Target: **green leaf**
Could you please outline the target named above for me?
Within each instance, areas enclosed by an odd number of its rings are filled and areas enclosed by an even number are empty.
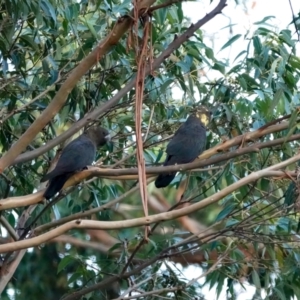
[[[14,217],[13,213],[10,213],[8,217],[8,221],[9,223],[12,227],[13,229],[15,227],[16,223],[15,217]]]
[[[252,275],[252,279],[254,284],[256,288],[257,289],[261,289],[261,285],[259,276],[256,270],[254,269],[253,268],[251,275]]]
[[[221,47],[220,51],[225,49],[226,48],[230,46],[242,36],[241,34],[238,34],[234,36],[227,42]]]
[[[255,51],[259,54],[262,52],[262,45],[259,37],[258,36],[254,36],[253,39],[253,43]]]
[[[252,23],[255,25],[257,25],[266,24],[266,20],[267,21],[271,19],[276,18],[275,16],[267,16],[265,17],[260,21]]]
[[[269,113],[273,113],[274,110],[277,106],[280,100],[282,100],[283,94],[284,94],[282,89],[278,89],[280,90],[277,90],[275,94],[272,103],[271,101],[271,105],[269,109]]]
[[[34,42],[34,41],[30,35],[23,35],[21,36],[20,37],[20,38],[25,44],[26,45],[33,49],[37,52],[39,52],[39,48],[36,42]]]
[[[296,109],[292,114],[289,120],[288,132],[286,136],[285,135],[285,140],[284,144],[288,138],[293,134],[295,130],[297,125],[298,112]]]
[[[224,64],[220,63],[221,62],[216,62],[213,66],[212,68],[219,71],[223,74],[225,74],[225,68]]]
[[[235,209],[236,205],[235,203],[228,203],[230,204],[226,204],[226,206],[218,215],[215,221],[217,222],[224,219],[225,218]]]
[[[182,8],[182,3],[179,2],[179,3],[174,4],[177,6],[177,10],[178,18],[179,23],[182,23],[184,16]]]
[[[247,52],[247,51],[244,50],[242,51],[235,57],[234,62],[241,56],[248,53]],[[233,66],[233,68],[234,68],[234,67]]]
[[[70,284],[77,280],[82,278],[82,273],[80,272],[77,272],[73,273],[70,277],[69,279],[68,277],[68,283]]]
[[[161,86],[160,84],[160,89],[161,93],[164,93],[169,86],[173,83],[174,83],[174,79],[167,79]]]
[[[256,80],[247,74],[245,73],[241,75],[244,79],[247,85],[247,89],[250,90],[251,90],[258,86],[257,82],[255,81]]]
[[[205,49],[205,54],[209,59],[214,60],[215,60],[214,55],[214,53],[212,49],[207,47]]]
[[[72,263],[75,263],[76,261],[76,260],[73,256],[69,255],[65,256],[59,263],[57,269],[57,274],[61,272],[62,270],[66,268],[66,266]]]
[[[41,7],[44,13],[49,17],[51,17],[55,24],[56,22],[56,14],[54,9],[52,5],[49,1],[45,0],[42,0],[40,6],[41,4]]]
[[[108,251],[108,253],[112,253],[114,250],[118,249],[122,249],[123,247],[122,248],[122,243],[115,243]]]
[[[278,288],[274,287],[274,291],[275,291],[277,297],[282,300],[287,300],[287,299],[282,291],[281,292]]]

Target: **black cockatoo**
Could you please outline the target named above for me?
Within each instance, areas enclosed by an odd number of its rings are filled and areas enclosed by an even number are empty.
[[[52,197],[61,190],[67,180],[74,174],[78,171],[83,170],[86,166],[91,164],[94,161],[97,147],[103,146],[110,138],[109,133],[105,128],[95,126],[88,129],[88,130],[68,144],[63,150],[61,155],[54,169],[43,177],[41,181],[49,180],[49,185],[44,194],[44,198],[48,199]]]
[[[207,108],[203,106],[200,106],[194,111],[175,133],[174,136],[168,145],[166,149],[167,157],[164,163],[164,166],[189,163],[193,161],[205,150],[206,144],[206,127],[210,120],[211,114]],[[160,174],[157,178],[155,182],[155,187],[160,188],[168,186],[174,178],[177,172],[166,173]]]

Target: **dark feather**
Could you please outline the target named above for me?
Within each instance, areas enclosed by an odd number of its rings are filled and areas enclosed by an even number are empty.
[[[206,129],[204,125],[195,115],[191,115],[187,120],[176,132],[173,138],[167,146],[166,150],[167,156],[164,166],[179,164],[183,164],[188,163],[193,161],[205,150],[206,142]],[[160,174],[157,178],[154,185],[158,188],[165,187],[171,183],[177,173],[175,172],[164,174]]]
[[[58,192],[62,189],[65,183],[74,173],[66,173],[55,177],[54,180],[50,180],[50,183],[46,190],[44,194],[44,196],[47,200],[51,198]]]
[[[104,145],[109,137],[108,131],[106,129],[99,127],[93,127],[70,143],[64,148],[55,168],[50,172],[43,177],[41,181],[51,180],[44,194],[44,198],[48,199],[52,197],[61,190],[67,180],[74,174],[78,171],[83,169],[94,161],[97,147]]]
[[[82,169],[93,162],[96,152],[96,147],[89,138],[85,135],[81,135],[81,136],[74,140],[66,146],[63,151],[54,170],[50,172],[43,177],[41,181],[49,180],[64,173],[69,172],[74,172]]]

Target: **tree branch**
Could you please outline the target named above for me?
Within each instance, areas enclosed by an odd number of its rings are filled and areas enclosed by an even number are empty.
[[[11,278],[15,272],[25,254],[26,254],[27,250],[21,250],[10,264],[7,270],[6,269],[2,270],[1,271],[0,291],[0,295],[2,294],[3,290],[4,290],[11,279]]]
[[[256,172],[254,172],[220,191],[212,196],[206,198],[200,202],[191,205],[174,211],[170,211],[146,217],[129,220],[119,221],[113,221],[107,222],[103,221],[81,220],[72,221],[64,224],[59,227],[52,230],[39,236],[25,240],[0,245],[0,253],[4,253],[37,246],[66,232],[72,229],[101,229],[106,230],[136,227],[173,219],[192,213],[220,200],[237,189],[245,185],[264,177],[281,176],[286,173],[283,171],[275,171],[296,162],[300,159],[300,154],[275,165]]]

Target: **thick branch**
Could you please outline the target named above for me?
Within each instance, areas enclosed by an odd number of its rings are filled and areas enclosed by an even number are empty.
[[[286,173],[282,171],[275,171],[296,162],[300,159],[300,154],[299,154],[287,160],[270,167],[264,169],[260,171],[254,172],[235,183],[225,188],[219,192],[199,202],[183,208],[142,218],[138,218],[130,220],[118,221],[100,221],[82,220],[72,221],[62,225],[59,227],[39,236],[26,240],[19,241],[2,245],[0,245],[0,253],[4,253],[37,246],[66,232],[72,229],[100,229],[105,230],[126,228],[142,226],[143,225],[149,225],[157,222],[169,220],[184,216],[201,209],[213,203],[215,203],[234,191],[243,186],[264,177],[281,176]]]
[[[19,252],[16,257],[10,264],[8,268],[1,271],[3,272],[0,277],[1,277],[0,286],[0,295],[2,294],[3,290],[4,290],[11,279],[11,278],[15,272],[25,254],[26,254],[26,250],[23,250]]]

